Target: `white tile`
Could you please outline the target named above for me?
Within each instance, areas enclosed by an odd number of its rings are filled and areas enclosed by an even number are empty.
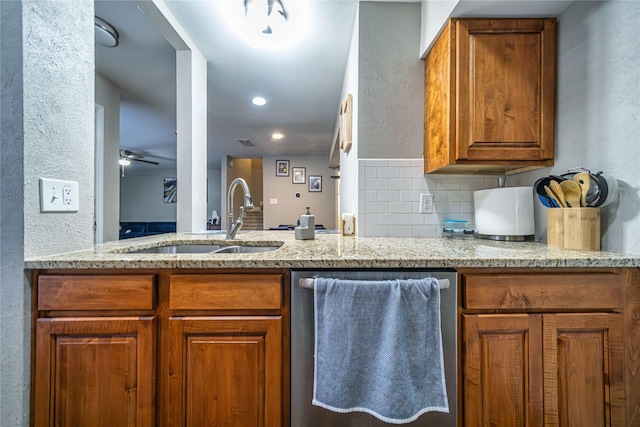
[[[389,237],[389,227],[387,226],[372,225],[368,225],[365,227],[365,231],[364,236],[367,237]]]
[[[361,226],[370,225],[376,225],[377,223],[377,218],[379,214],[373,214],[367,213],[363,215],[360,215],[361,221],[363,220],[365,221],[361,223]]]
[[[377,201],[384,201],[393,202],[400,201],[401,199],[401,195],[399,191],[387,190],[381,190],[377,192]]]
[[[365,206],[366,210],[364,212],[372,214],[375,213],[390,213],[389,202],[366,202]]]
[[[418,201],[419,203],[420,198],[420,194],[423,193],[419,190],[401,190],[400,193],[400,200],[402,201],[413,202]]]
[[[367,190],[363,193],[365,193],[365,200],[368,202],[373,202],[377,201],[377,197],[378,191],[376,190]]]
[[[399,215],[383,214],[377,214],[376,216],[376,220],[375,224],[380,225],[399,225],[400,223],[400,219]]]
[[[434,226],[420,225],[416,225],[418,226],[413,226],[413,237],[421,237],[428,238],[437,237],[437,228],[439,227]]]
[[[438,214],[425,214],[424,217],[424,224],[428,225],[437,226],[442,226],[443,224],[443,218]]]
[[[474,207],[474,203],[472,202],[461,202],[460,205],[460,212],[463,213],[473,213],[475,212]]]
[[[413,227],[411,226],[389,226],[388,232],[390,237],[412,237]]]
[[[424,160],[423,158],[419,158],[417,159],[412,159],[412,163],[414,167],[418,167],[422,169],[424,169]]]
[[[460,211],[460,202],[440,202],[436,204],[437,212],[442,214],[445,213],[459,213]]]
[[[388,167],[390,162],[386,159],[362,159],[365,163],[367,167]]]
[[[417,179],[421,179],[423,178],[423,174],[422,170],[415,168],[410,168],[406,167],[408,168],[402,168],[401,171],[401,177],[404,178]]]
[[[368,167],[366,168],[365,169],[365,178],[377,178],[377,172],[378,168],[372,167]]]
[[[418,190],[429,190],[429,188],[428,184],[426,180],[422,178],[416,178],[412,180],[412,188]],[[431,187],[434,188],[436,187]]]
[[[412,165],[412,159],[389,159],[389,166],[394,167],[411,167]]]
[[[434,202],[439,202],[444,201],[444,202],[448,201],[448,192],[446,191],[436,191],[432,193],[434,196]]]
[[[485,180],[482,178],[460,178],[460,190],[480,190],[485,189]]]
[[[366,179],[365,182],[365,189],[368,190],[385,190],[389,189],[389,180],[385,179]]]
[[[376,168],[377,172],[377,177],[380,178],[399,178],[400,176],[400,168],[398,167],[378,167]]]
[[[402,225],[419,225],[424,224],[424,220],[425,214],[413,213],[415,214],[401,214],[400,216]]]
[[[413,206],[411,202],[390,202],[389,204],[389,208],[388,212],[391,213],[411,213],[413,212],[412,207]]]
[[[398,190],[411,189],[412,187],[412,180],[408,179],[390,179],[388,183],[389,185],[388,189],[394,190]]]
[[[436,181],[437,189],[440,190],[458,190],[460,187],[460,180],[458,179],[439,179]]]
[[[366,168],[362,166],[361,165],[358,169],[358,181],[359,183],[363,183],[365,182],[366,172]]]
[[[448,191],[448,201],[457,202],[468,202],[473,200],[473,195],[471,191],[467,190],[451,190],[453,191]]]

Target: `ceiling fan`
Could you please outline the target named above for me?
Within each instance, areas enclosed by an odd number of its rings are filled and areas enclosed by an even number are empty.
[[[119,164],[122,166],[127,166],[133,161],[142,162],[150,164],[158,165],[158,162],[148,160],[144,160],[144,156],[140,154],[124,149],[123,148],[120,152]]]

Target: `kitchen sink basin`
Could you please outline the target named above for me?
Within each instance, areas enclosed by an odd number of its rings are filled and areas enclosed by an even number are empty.
[[[277,250],[281,246],[275,245],[231,245],[209,244],[178,244],[174,245],[161,246],[125,251],[128,253],[151,254],[205,254],[226,253],[256,253]]]
[[[219,249],[213,251],[212,253],[255,253],[272,251],[277,249],[281,246],[273,246],[269,245],[265,246],[249,246],[233,245],[231,246],[224,246]]]

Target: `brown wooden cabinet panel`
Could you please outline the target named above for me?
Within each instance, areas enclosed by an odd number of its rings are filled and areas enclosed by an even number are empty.
[[[437,172],[442,173],[486,172],[506,173],[513,170],[552,165],[554,157],[555,85],[555,19],[451,19],[427,56],[425,62],[425,173]]]
[[[282,427],[282,369],[282,318],[278,316],[252,317],[172,317],[169,322],[169,426],[198,427],[208,425],[218,425],[230,427]]]
[[[37,296],[38,310],[148,310],[155,308],[155,275],[149,274],[132,274],[126,275],[106,274],[104,275],[43,275],[38,278]]]
[[[464,423],[465,427],[480,426],[527,426],[534,427],[543,425],[542,348],[542,324],[539,315],[516,314],[518,315],[463,315],[462,320],[464,339],[464,397],[463,401]]]
[[[605,273],[557,274],[464,274],[462,282],[462,304],[465,309],[476,309],[480,310],[493,309],[550,310],[564,310],[568,309],[577,310],[604,310],[621,309],[623,305],[623,289],[619,274]]]
[[[172,310],[195,310],[199,309],[208,310],[221,309],[225,310],[242,309],[281,309],[283,302],[283,277],[279,274],[173,274],[171,278],[169,305]]]
[[[616,314],[597,313],[593,314],[556,314],[543,316],[544,355],[545,377],[545,426],[578,426],[585,427],[624,426],[624,410],[623,347],[622,341],[623,325],[622,315]]]
[[[151,427],[155,425],[155,320],[151,317],[119,317],[115,318],[72,318],[38,319],[36,325],[34,393],[34,426],[39,427],[62,426],[92,426],[101,427],[124,426]]]

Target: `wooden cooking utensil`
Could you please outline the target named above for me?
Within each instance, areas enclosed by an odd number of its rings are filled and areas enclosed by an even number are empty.
[[[590,174],[585,172],[581,172],[574,175],[573,180],[579,184],[581,191],[580,207],[586,207],[587,205],[586,199],[586,195],[590,188]]]
[[[581,207],[581,198],[582,194],[580,186],[576,181],[570,180],[565,180],[560,183],[560,186],[563,192],[565,200],[569,206],[567,207]]]
[[[549,187],[545,185],[544,188],[544,189],[546,193],[555,203],[558,207],[566,207],[562,205],[564,203],[560,201],[557,196]]]
[[[550,187],[552,191],[556,196],[556,198],[558,201],[559,206],[564,208],[568,207],[566,205],[564,193],[559,183],[555,181],[551,181],[550,183]]]

